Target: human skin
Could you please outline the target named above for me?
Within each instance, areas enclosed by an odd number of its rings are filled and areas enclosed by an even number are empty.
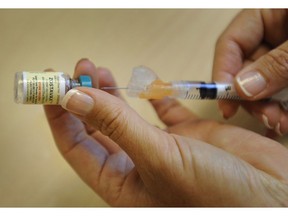
[[[220,82],[234,82],[238,93],[242,98],[253,102],[246,102],[240,103],[244,108],[262,122],[267,127],[269,136],[279,135],[281,136],[288,133],[288,112],[282,109],[277,102],[259,102],[260,99],[268,98],[282,89],[288,87],[288,10],[283,9],[273,10],[268,9],[264,10],[256,9],[258,10],[244,10],[239,13],[222,34],[219,38],[216,44],[212,80]],[[236,113],[239,103],[233,102],[219,101],[219,107],[225,119],[230,118]]]
[[[163,130],[148,123],[125,102],[118,91],[105,92],[98,89],[81,87],[68,92],[64,99],[65,103],[61,106],[44,106],[47,118],[56,143],[62,155],[84,181],[111,206],[288,206],[288,150],[277,142],[248,130],[214,121],[201,119],[174,99],[153,100],[151,103],[159,117],[167,127]],[[83,59],[76,65],[74,77],[84,74],[91,76],[95,87],[99,77],[99,86],[117,86],[109,70],[102,68],[96,68],[92,62],[87,59]]]

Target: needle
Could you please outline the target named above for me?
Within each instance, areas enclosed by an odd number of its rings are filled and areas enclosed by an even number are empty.
[[[128,89],[128,87],[102,87],[99,89],[106,90],[113,90],[124,89]]]

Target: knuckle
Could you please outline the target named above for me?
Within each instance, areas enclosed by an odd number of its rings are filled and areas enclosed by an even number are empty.
[[[226,35],[223,34],[219,36],[216,41],[215,46],[215,50],[218,51],[224,50],[222,49],[226,47],[233,42],[231,40],[231,39],[226,36]]]
[[[127,119],[124,117],[126,116],[122,108],[117,106],[115,108],[98,112],[97,116],[94,116],[94,121],[98,121],[95,123],[97,127],[101,132],[115,141],[119,140],[120,138],[124,133],[127,123]]]
[[[225,43],[225,37],[224,39],[223,35],[221,35],[217,38],[216,43],[216,47],[221,46],[219,45],[223,44],[224,41]]]
[[[272,70],[273,74],[274,74],[281,79],[288,80],[288,52],[287,50],[278,48],[279,49],[274,50],[267,54],[268,62],[266,66],[271,73]]]

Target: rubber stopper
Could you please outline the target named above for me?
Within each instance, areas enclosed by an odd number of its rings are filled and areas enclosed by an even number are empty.
[[[86,87],[92,87],[92,81],[90,76],[85,75],[81,75],[80,77],[79,75],[79,82],[81,86]]]

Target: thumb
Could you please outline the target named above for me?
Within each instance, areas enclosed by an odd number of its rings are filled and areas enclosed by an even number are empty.
[[[236,79],[236,87],[238,92],[241,97],[252,100],[255,100],[271,96],[285,87],[288,86],[288,41],[287,41],[275,49],[264,55],[258,59],[258,60],[246,67],[237,74]]]
[[[80,88],[70,90],[65,96],[62,103],[63,108],[77,115],[82,120],[95,128],[118,144],[130,157],[136,165],[143,164],[144,160],[147,165],[149,164],[154,166],[153,163],[157,163],[162,145],[164,146],[165,140],[167,141],[167,137],[163,131],[152,126],[143,119],[131,108],[124,102],[118,98],[103,91],[97,89],[80,87]]]

